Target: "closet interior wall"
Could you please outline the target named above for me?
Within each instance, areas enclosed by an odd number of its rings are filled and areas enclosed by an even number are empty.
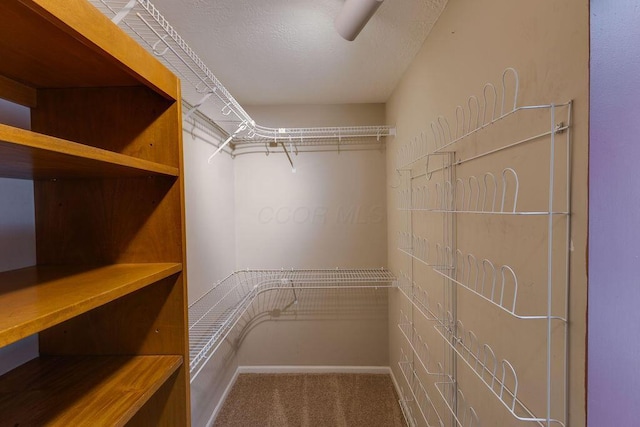
[[[232,271],[248,269],[285,269],[381,268],[386,266],[386,151],[380,150],[290,154],[296,169],[295,174],[283,152],[268,152],[265,146],[260,153],[240,155],[234,158],[223,152],[207,163],[216,143],[215,136],[195,127],[189,119],[184,122],[187,235],[190,301],[195,300]],[[364,366],[379,369],[388,365],[387,290],[310,290],[274,290],[260,294],[191,384],[192,414],[194,425],[207,425],[215,415],[238,368],[267,372],[312,369],[317,366],[334,366],[328,370]],[[333,126],[362,125],[383,122],[386,108],[383,104],[359,105],[251,105],[244,108],[258,121],[268,126]]]
[[[499,87],[503,69],[512,67],[518,70],[520,78],[519,105],[535,105],[573,101],[571,124],[572,162],[569,310],[568,420],[561,416],[566,425],[585,425],[586,235],[588,92],[588,4],[583,1],[515,3],[507,0],[450,1],[426,42],[387,103],[387,122],[397,125],[398,135],[389,141],[387,146],[389,265],[396,277],[406,272],[430,293],[432,308],[439,302],[449,305],[468,331],[475,331],[480,345],[488,344],[496,351],[498,378],[502,377],[501,359],[510,359],[518,372],[520,396],[533,396],[533,407],[543,407],[546,394],[546,345],[544,340],[536,342],[529,323],[508,318],[501,310],[451,282],[447,283],[431,269],[398,250],[399,242],[394,237],[410,228],[430,239],[432,252],[436,243],[451,244],[465,253],[473,253],[481,260],[486,257],[498,265],[512,264],[524,279],[519,285],[522,293],[546,285],[547,263],[537,255],[547,242],[545,236],[536,232],[534,226],[512,225],[506,220],[479,215],[453,218],[443,228],[442,215],[416,212],[407,220],[407,212],[398,210],[398,149],[422,133],[431,138],[430,123],[444,115],[454,128],[456,105],[466,105],[470,94],[481,100],[484,82],[492,82]],[[457,425],[434,386],[439,379],[423,370],[398,326],[402,315],[408,315],[420,336],[430,345],[432,367],[439,362],[453,371],[467,399],[467,405],[474,407],[482,425],[536,425],[517,421],[465,363],[450,351],[446,341],[435,331],[434,322],[426,321],[398,290],[391,294],[389,311],[390,365],[398,382],[412,398],[399,366],[405,355],[413,361],[416,374],[428,393],[445,426]],[[499,177],[505,167],[513,166],[535,171],[538,158],[525,149],[514,148],[495,154],[481,164],[455,168],[462,178],[490,171]],[[492,126],[490,132],[498,143],[516,142],[523,129],[532,125],[528,121],[506,120]],[[540,183],[532,183],[531,191],[521,191],[517,200],[520,206],[531,205],[547,196],[548,161],[539,162]],[[552,363],[554,387],[553,398],[554,414],[562,413],[564,374],[555,368],[563,361],[561,350]],[[474,425],[469,413],[458,400],[459,425]],[[518,307],[528,313],[535,301],[520,298]],[[420,425],[421,416],[415,403],[409,403]],[[481,137],[468,140],[472,149]],[[546,408],[536,416],[546,417]],[[440,425],[430,416],[430,425]],[[441,165],[441,157],[431,165]]]
[[[386,233],[385,150],[291,154],[297,172],[292,171],[284,154],[259,154],[238,156],[235,160],[236,194],[237,269],[254,268],[278,269],[283,268],[381,268],[386,266]],[[293,366],[388,366],[387,345],[387,290],[300,290],[297,304],[289,291],[270,292],[260,296],[253,305],[251,333],[244,337],[238,354],[240,366],[288,365]],[[383,122],[385,111],[383,104],[346,105],[246,106],[247,111],[259,122],[270,127],[289,122],[293,126],[330,126],[361,125]]]
[[[36,264],[35,219],[33,189],[33,182],[24,180],[0,178],[0,198],[3,202],[0,206],[0,271],[7,271],[27,267]],[[37,336],[31,336],[5,347],[0,348],[0,374],[6,372],[38,356],[38,343]],[[5,123],[23,129],[30,129],[30,112],[29,108],[0,99],[0,123]]]
[[[189,281],[189,305],[209,290],[213,284],[235,271],[236,267],[235,196],[234,159],[222,152],[210,165],[206,160],[221,142],[219,136],[192,119],[186,119],[183,124],[184,157],[185,171],[185,204],[187,247],[187,265]],[[218,356],[212,359],[196,380],[191,383],[191,400],[192,422],[194,426],[203,426],[207,424],[220,401],[237,368],[237,357],[226,342],[221,348]]]

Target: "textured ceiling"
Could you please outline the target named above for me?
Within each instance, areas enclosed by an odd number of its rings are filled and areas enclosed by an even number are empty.
[[[154,4],[241,104],[308,104],[385,102],[405,70],[413,59],[448,0],[386,0],[354,42],[348,42],[339,36],[333,26],[333,21],[343,4],[343,0],[151,0]]]

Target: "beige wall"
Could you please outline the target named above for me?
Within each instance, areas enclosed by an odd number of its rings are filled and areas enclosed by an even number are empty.
[[[35,222],[33,188],[33,183],[27,180],[7,179],[0,179],[0,244],[0,271],[6,271],[35,265],[36,261],[35,234]],[[38,355],[37,334],[0,349],[0,375],[22,364]],[[0,99],[0,123],[30,130],[30,109],[25,107]]]
[[[206,161],[216,149],[215,144],[219,144],[219,139],[198,127],[194,128],[190,123],[184,123],[185,201],[187,243],[187,270],[189,302],[193,302],[213,287],[215,283],[236,270],[235,237],[235,212],[234,163],[230,156],[224,153],[219,153],[210,164]],[[192,421],[194,426],[203,426],[207,424],[219,402],[237,367],[236,354],[224,345],[219,350],[191,385],[191,401]]]
[[[409,225],[406,215],[396,210],[396,193],[392,187],[400,183],[395,171],[397,149],[422,132],[430,133],[429,123],[441,114],[455,124],[455,106],[466,103],[470,95],[480,96],[485,82],[499,83],[503,68],[514,67],[520,72],[520,106],[573,100],[572,139],[573,143],[570,314],[569,425],[577,426],[585,425],[585,356],[587,188],[588,72],[588,2],[583,0],[520,2],[508,0],[451,0],[411,66],[397,87],[387,105],[387,123],[397,125],[397,137],[389,142],[387,159],[388,237],[389,265],[393,272],[412,270],[418,281],[428,287],[433,299],[443,298],[443,281],[426,267],[410,262],[397,248],[396,233]],[[515,267],[521,280],[520,309],[537,311],[547,300],[534,300],[540,287],[546,286],[546,223],[510,223],[516,219],[457,219],[457,243],[460,248]],[[500,359],[505,358],[513,362],[519,376],[520,396],[535,408],[544,408],[546,328],[508,319],[460,289],[457,306],[466,328],[474,330],[482,343],[490,344]],[[458,168],[459,176],[468,176],[490,170],[495,173],[510,165],[521,171],[522,186],[519,200],[523,209],[544,203],[548,175],[546,153],[528,147],[522,151],[507,151],[488,160]],[[458,377],[470,404],[476,408],[483,426],[520,426],[462,363],[458,363]],[[408,351],[397,326],[400,310],[411,310],[398,291],[390,295],[390,362],[398,381],[402,382],[397,363],[401,346]],[[484,138],[499,141],[515,141],[535,128],[538,118],[530,120],[526,117],[498,124],[485,133]],[[423,214],[412,218],[414,231],[430,235],[434,242],[441,238],[441,219]],[[442,339],[433,331],[432,324],[416,317],[417,329],[431,344],[436,359],[443,358]],[[434,378],[420,374],[433,400],[442,412],[441,398],[433,388]],[[554,384],[563,385],[563,379],[557,367],[562,356],[561,350],[554,360]],[[554,415],[558,412],[562,391],[554,385],[553,400]],[[560,283],[563,278],[559,266],[553,280]],[[562,252],[557,252],[554,260],[561,267]],[[559,344],[557,331],[554,327],[554,345]],[[553,240],[557,250],[564,242]],[[470,144],[483,143],[480,136]],[[563,300],[562,291],[553,298]]]
[[[238,156],[235,161],[236,179],[236,206],[237,262],[239,268],[378,268],[386,266],[386,222],[385,153],[380,151],[360,151],[356,152],[304,153],[292,156],[297,170],[293,174],[284,154],[255,154]],[[293,304],[291,292],[267,293],[254,303],[250,311],[251,319],[245,319],[245,332],[239,352],[239,365],[310,365],[387,366],[387,291],[300,291],[298,304]],[[384,123],[384,105],[322,106],[250,106],[246,109],[259,124],[272,127],[315,126],[374,125]]]

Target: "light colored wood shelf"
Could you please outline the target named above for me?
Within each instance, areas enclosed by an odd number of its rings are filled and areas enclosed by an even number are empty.
[[[0,424],[14,426],[121,426],[126,424],[183,363],[182,356],[119,356],[45,357],[35,359],[0,377]]]
[[[37,266],[0,273],[0,347],[4,346],[67,320],[177,273],[181,272],[183,266],[179,263],[158,263],[156,264],[117,264],[99,267],[75,266]]]
[[[0,176],[11,178],[32,179],[44,179],[90,177],[121,177],[144,176],[152,174],[160,174],[172,176],[178,176],[179,172],[177,168],[85,145],[5,125],[0,124]]]

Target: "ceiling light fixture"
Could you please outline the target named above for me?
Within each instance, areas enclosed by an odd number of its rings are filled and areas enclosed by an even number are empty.
[[[345,39],[349,41],[353,41],[361,31],[384,0],[346,0],[342,8],[335,21],[335,27],[338,33]]]

